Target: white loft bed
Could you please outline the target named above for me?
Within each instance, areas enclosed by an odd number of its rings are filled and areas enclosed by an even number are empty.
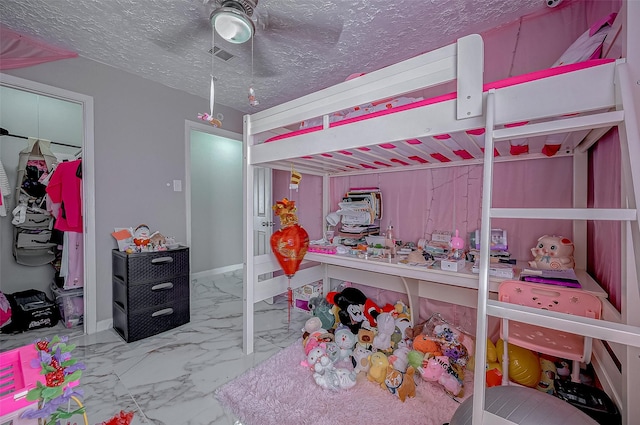
[[[513,320],[529,321],[607,341],[622,364],[621,372],[600,341],[594,341],[593,365],[606,391],[622,410],[627,424],[640,423],[640,403],[633,403],[632,397],[640,383],[640,319],[624,310],[640,304],[638,281],[640,244],[636,203],[640,186],[640,173],[630,165],[640,161],[640,144],[636,114],[630,94],[627,65],[624,60],[612,61],[568,72],[483,91],[483,45],[480,35],[461,38],[457,43],[263,111],[245,117],[245,228],[244,349],[247,354],[253,352],[254,304],[287,291],[286,276],[269,277],[280,268],[272,254],[253,256],[254,240],[252,210],[256,167],[290,170],[293,163],[299,172],[323,176],[323,213],[329,213],[329,179],[336,176],[484,163],[481,258],[488,260],[491,218],[540,218],[573,220],[575,246],[587,246],[586,220],[618,220],[626,223],[623,241],[623,312],[619,313],[603,296],[603,320],[594,320],[501,303],[494,299],[499,280],[488,277],[488,262],[482,263],[480,275],[417,269],[408,266],[309,252],[305,258],[308,267],[297,272],[290,285],[294,288],[323,279],[326,293],[331,278],[353,281],[384,289],[408,293],[411,308],[420,296],[477,307],[476,355],[485,363],[487,315]],[[574,209],[541,209],[491,208],[493,163],[497,161],[520,160],[545,157],[538,151],[512,157],[499,147],[510,140],[526,137],[541,140],[552,133],[565,135],[557,155],[571,155],[574,162]],[[619,127],[622,153],[625,209],[587,209],[587,150],[612,126]],[[427,93],[426,89],[455,80],[457,84],[457,97],[342,125],[329,126],[329,114],[354,106],[395,96]],[[474,424],[509,423],[484,410],[485,375],[482,368],[477,368],[474,386]],[[430,136],[462,133],[457,140],[468,145],[466,160]],[[323,116],[323,128],[291,137],[280,136],[294,131],[302,120]],[[439,153],[449,160],[444,162],[411,162],[410,157],[435,158],[432,153]],[[576,251],[577,268],[586,269],[586,248]],[[466,130],[486,129],[484,139],[465,138]],[[586,273],[580,272],[583,286],[602,291]],[[362,165],[375,159],[383,164],[373,169]],[[529,123],[515,128],[504,125],[524,121]],[[276,134],[281,140],[263,143]],[[391,151],[386,144],[392,144],[399,149]],[[493,157],[494,145],[501,155]],[[405,158],[394,162],[399,154]]]

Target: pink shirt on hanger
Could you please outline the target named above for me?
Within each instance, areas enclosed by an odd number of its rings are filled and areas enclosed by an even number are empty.
[[[82,211],[81,186],[81,179],[76,174],[77,170],[81,163],[81,159],[59,163],[52,175],[46,190],[52,202],[62,204],[56,218],[55,228],[62,231],[83,232]]]

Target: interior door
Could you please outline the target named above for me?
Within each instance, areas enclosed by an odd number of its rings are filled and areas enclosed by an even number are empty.
[[[270,239],[273,229],[273,215],[271,207],[272,201],[272,170],[267,168],[257,167],[254,170],[254,196],[253,209],[254,255],[261,255],[271,253]],[[273,303],[273,297],[264,301],[269,303]]]
[[[271,170],[266,168],[256,168],[254,172],[254,200],[253,207],[254,241],[254,255],[263,255],[271,252],[270,242],[270,238],[273,231],[273,216],[271,207],[272,199],[272,177]]]

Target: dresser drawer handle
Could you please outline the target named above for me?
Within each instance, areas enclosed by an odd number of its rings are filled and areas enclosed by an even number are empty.
[[[171,308],[166,308],[152,313],[152,317],[155,317],[168,315],[173,314],[173,309]]]
[[[174,261],[173,257],[167,256],[165,257],[161,257],[153,259],[151,261],[152,264],[159,264],[170,263]]]
[[[153,291],[160,290],[172,289],[174,285],[173,284],[172,282],[164,282],[166,283],[162,283],[152,286],[151,290]]]

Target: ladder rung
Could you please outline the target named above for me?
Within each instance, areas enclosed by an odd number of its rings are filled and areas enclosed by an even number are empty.
[[[497,129],[493,131],[494,142],[514,139],[518,138],[539,136],[583,130],[589,130],[601,127],[608,127],[619,124],[624,118],[624,111],[612,111],[602,113],[563,119],[520,126]]]
[[[537,219],[556,219],[579,220],[598,220],[621,221],[634,221],[638,219],[636,209],[623,209],[619,208],[613,209],[585,208],[508,208],[491,208],[489,212],[491,218],[514,218]]]

